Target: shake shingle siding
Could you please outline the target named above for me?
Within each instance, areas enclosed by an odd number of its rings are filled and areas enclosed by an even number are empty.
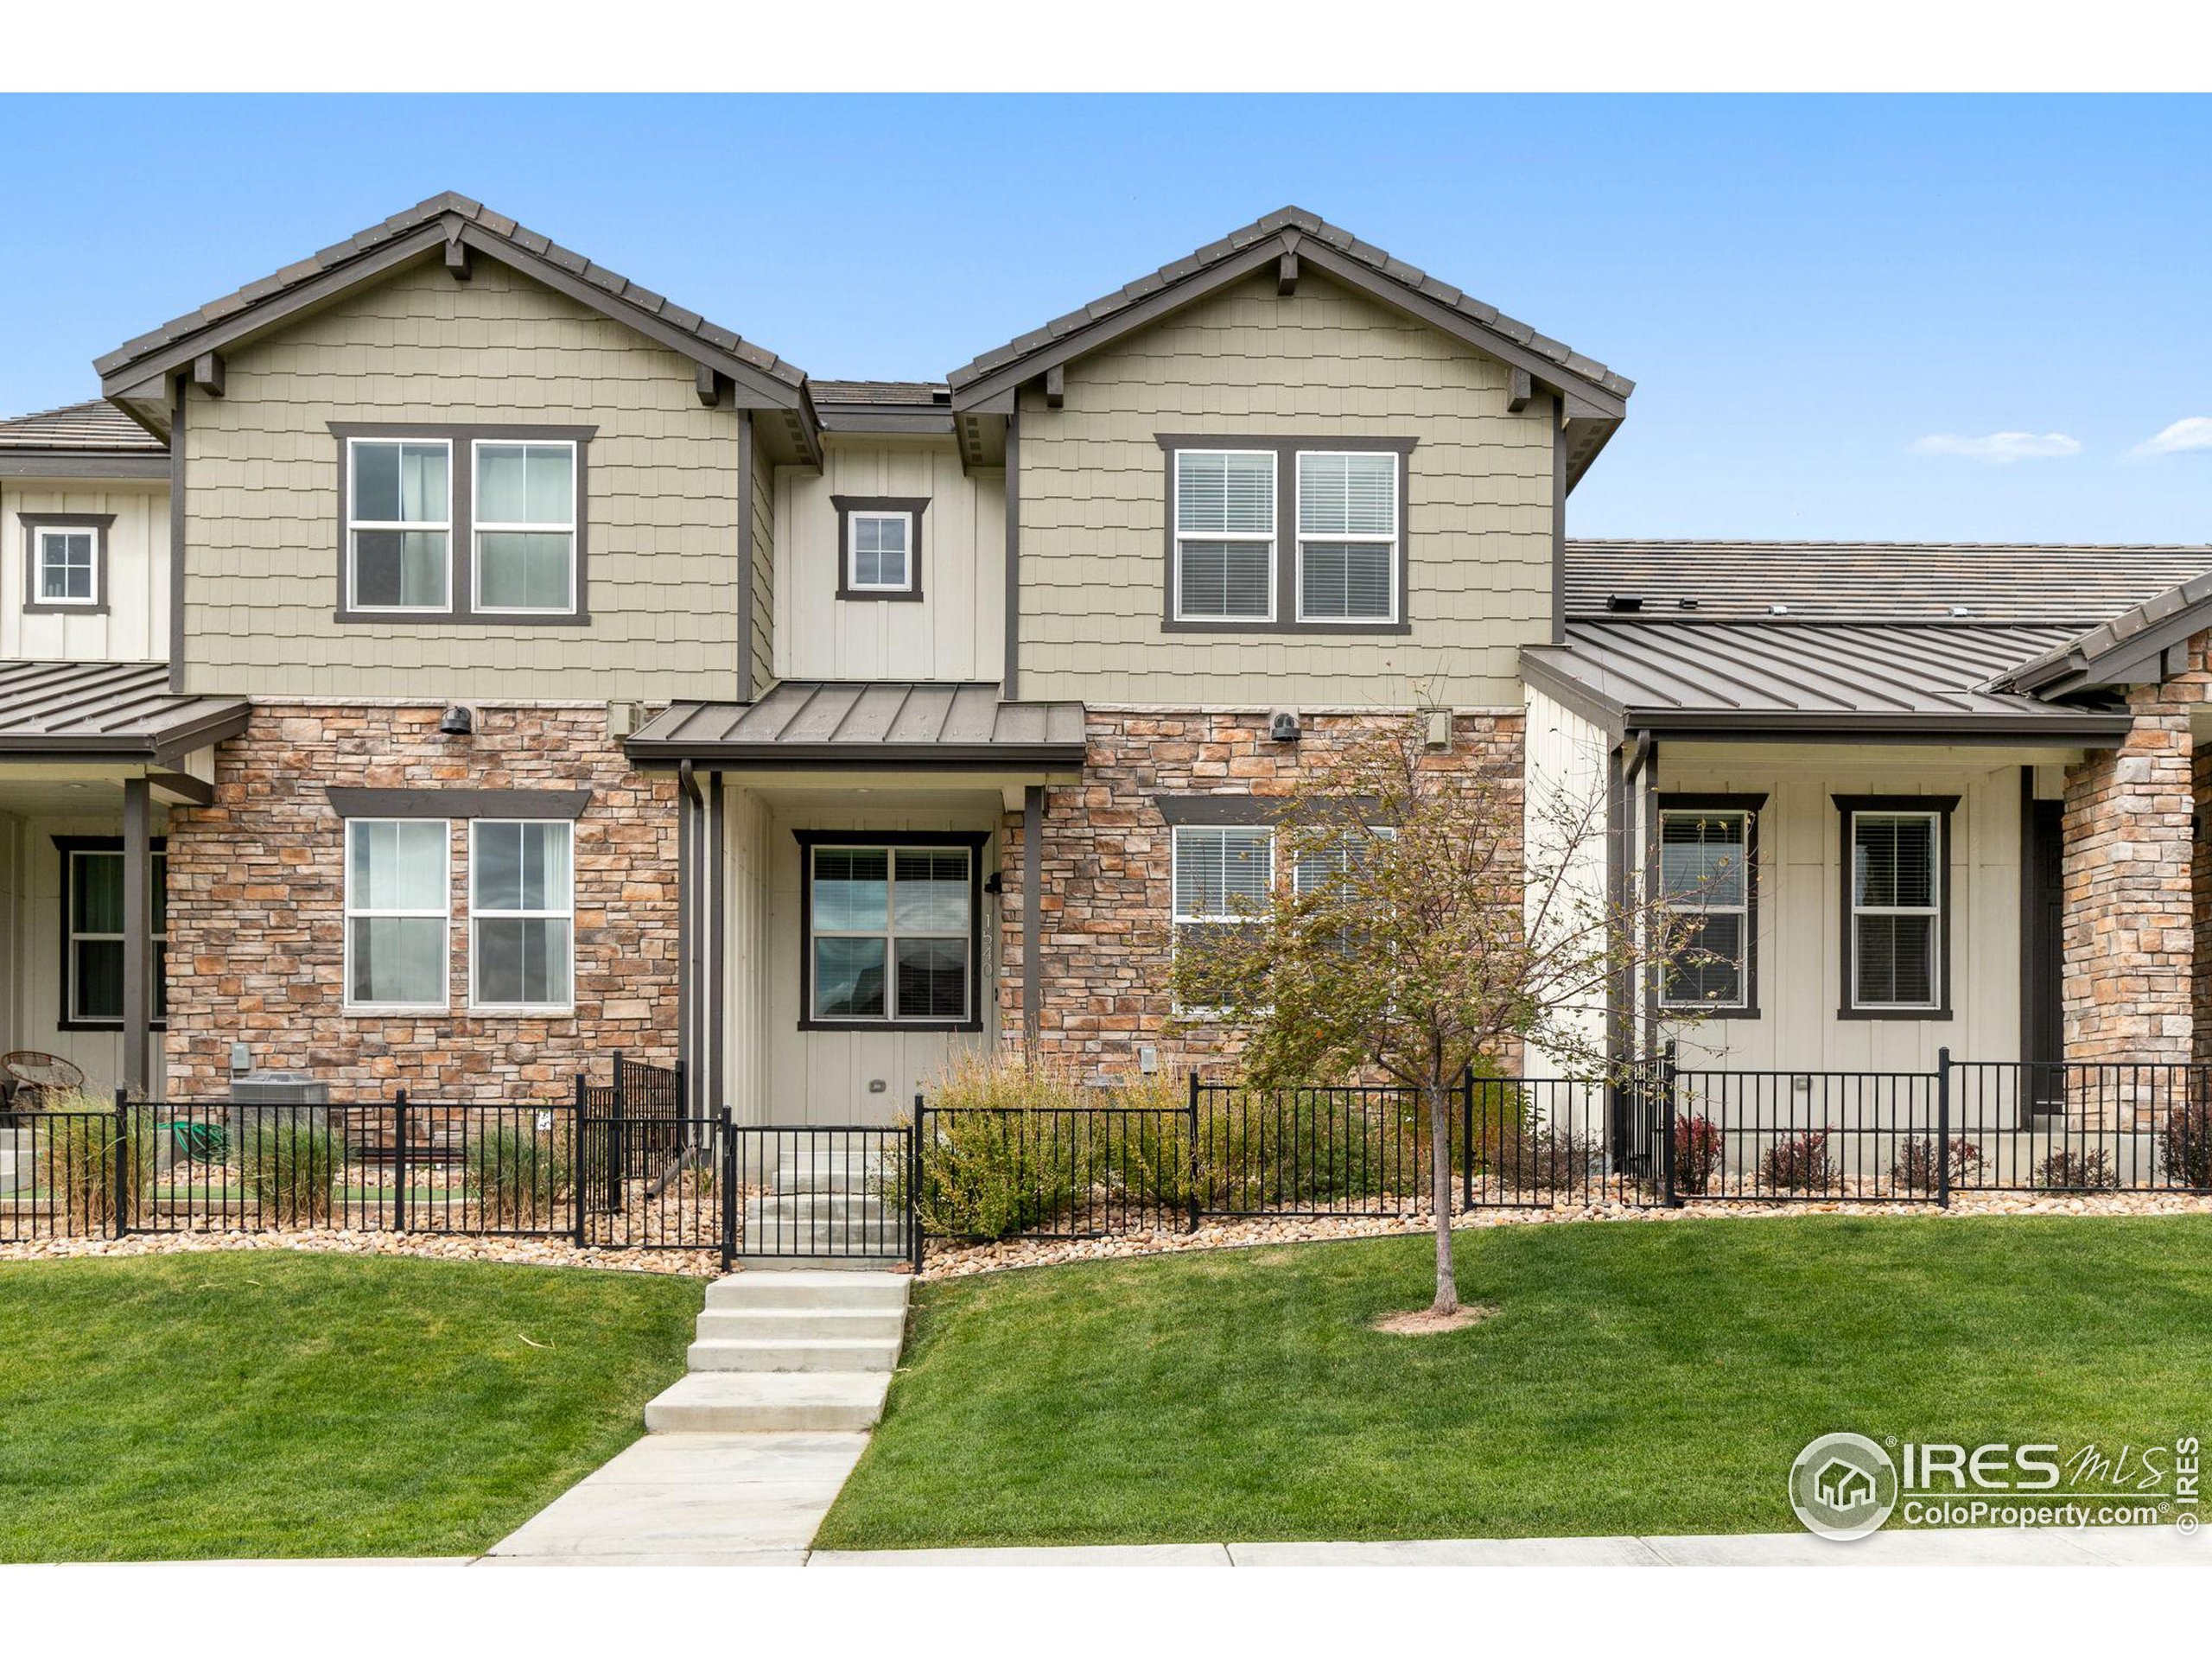
[[[1519,708],[1518,647],[1549,639],[1553,452],[1549,398],[1539,396],[1519,415],[1507,412],[1507,370],[1445,335],[1313,276],[1283,297],[1271,276],[1236,286],[1068,369],[1063,409],[1049,410],[1035,388],[1023,393],[1020,442],[1022,687],[1025,696],[1184,707],[1406,706],[1426,691],[1463,707]],[[1408,489],[1411,564],[1406,635],[1166,632],[1161,626],[1165,559],[1165,434],[1414,439]]]
[[[738,485],[734,414],[699,404],[690,363],[628,329],[486,259],[465,283],[435,267],[410,269],[230,357],[226,397],[194,397],[188,429],[186,643],[190,678],[254,696],[645,698],[728,695],[736,669]],[[340,442],[327,429],[330,422],[588,426],[586,626],[459,625],[404,618],[372,623],[338,623]],[[454,582],[466,582],[466,544],[455,537]]]

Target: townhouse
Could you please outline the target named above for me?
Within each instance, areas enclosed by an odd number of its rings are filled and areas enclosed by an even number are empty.
[[[2192,1058],[2212,1022],[2198,1017],[2204,660],[2212,550],[1570,542],[1571,493],[1627,417],[1630,381],[1301,210],[1278,212],[927,383],[830,381],[468,200],[442,195],[188,314],[99,359],[99,401],[0,425],[0,1049],[61,1057],[102,1086],[205,1098],[247,1071],[312,1072],[339,1097],[550,1098],[613,1050],[684,1067],[694,1100],[759,1122],[882,1122],[957,1049],[1020,1045],[1106,1075],[1223,1060],[1226,1033],[1172,1027],[1166,965],[1179,933],[1224,924],[1275,875],[1267,798],[1370,721],[1427,710],[1438,763],[1608,798],[1605,882],[1660,889],[1732,864],[1738,888],[1695,882],[1705,964],[1620,989],[1596,1017],[1621,1049],[1649,1044],[1687,1003],[1710,1015],[1687,1039],[1724,1065],[1924,1066],[1940,1046],[1997,1058]]]

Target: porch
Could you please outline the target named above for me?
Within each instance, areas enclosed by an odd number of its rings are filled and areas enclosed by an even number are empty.
[[[167,666],[158,664],[15,663],[0,664],[0,1052],[51,1057],[60,1065],[19,1061],[16,1078],[0,1077],[0,1090],[11,1093],[27,1077],[82,1080],[96,1096],[123,1087],[139,1098],[158,1097],[164,1085],[158,1035],[165,1010],[165,841],[170,812],[212,800],[214,746],[245,727],[245,703],[170,692]]]

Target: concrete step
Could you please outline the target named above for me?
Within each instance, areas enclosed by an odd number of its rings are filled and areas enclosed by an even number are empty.
[[[785,1340],[824,1338],[865,1338],[897,1341],[903,1334],[905,1318],[903,1306],[889,1306],[882,1307],[751,1307],[726,1310],[710,1308],[698,1315],[696,1332],[700,1340]]]
[[[817,1193],[880,1193],[883,1187],[885,1166],[880,1160],[859,1157],[843,1159],[824,1158],[818,1160],[788,1160],[778,1165],[770,1185],[772,1192],[779,1194]]]
[[[804,1374],[746,1372],[695,1372],[679,1380],[645,1406],[645,1426],[651,1433],[744,1433],[784,1431],[845,1432],[871,1429],[879,1419],[889,1380],[889,1373]]]
[[[884,1205],[878,1198],[869,1193],[799,1192],[748,1200],[743,1209],[747,1225],[866,1224],[895,1233],[904,1224],[898,1211]]]
[[[722,1277],[708,1285],[704,1304],[709,1310],[779,1308],[821,1312],[842,1309],[896,1310],[903,1313],[912,1282],[911,1274],[860,1266],[824,1268],[798,1265],[757,1268]]]
[[[690,1370],[828,1374],[886,1371],[894,1369],[901,1344],[899,1337],[887,1338],[841,1337],[782,1338],[715,1338],[694,1341],[686,1353]]]
[[[750,1253],[741,1251],[733,1258],[734,1265],[756,1272],[799,1270],[875,1274],[895,1270],[908,1260],[904,1252],[846,1254],[823,1247],[833,1241],[791,1238],[778,1242],[791,1248],[787,1251]],[[852,1249],[866,1249],[868,1241],[855,1241]]]

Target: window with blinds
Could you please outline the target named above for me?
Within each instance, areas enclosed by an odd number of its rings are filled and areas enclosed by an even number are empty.
[[[971,1020],[971,965],[977,942],[971,849],[963,847],[825,845],[809,849],[808,962],[810,1018],[818,1022],[948,1025]]]
[[[1179,825],[1173,831],[1173,935],[1176,951],[1196,955],[1200,961],[1199,983],[1208,983],[1204,957],[1232,935],[1252,929],[1268,906],[1274,870],[1273,829],[1263,825]],[[1209,993],[1196,1005],[1200,1009],[1225,1006],[1226,994]]]
[[[1266,621],[1273,617],[1276,502],[1276,458],[1272,452],[1179,450],[1174,455],[1175,551],[1174,614],[1180,620]]]
[[[1853,811],[1849,814],[1851,994],[1853,1006],[1861,1010],[1935,1009],[1941,1001],[1943,817],[1938,811]]]
[[[1750,852],[1751,817],[1747,810],[1662,810],[1660,819],[1660,900],[1675,920],[1675,950],[1663,972],[1662,1001],[1666,1007],[1735,1010],[1748,1006],[1751,884]]]
[[[1395,620],[1399,508],[1399,456],[1390,452],[1302,452],[1297,455],[1298,613],[1300,621],[1373,622]]]

